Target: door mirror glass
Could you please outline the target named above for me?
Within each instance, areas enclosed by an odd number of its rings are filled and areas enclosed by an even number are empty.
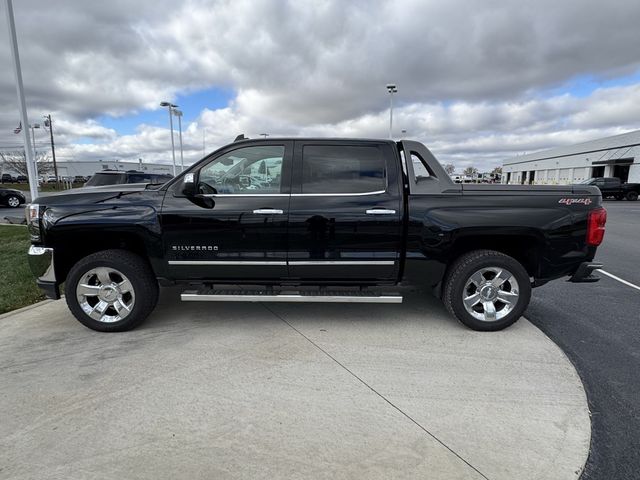
[[[182,193],[186,196],[193,196],[198,192],[196,191],[195,174],[193,173],[187,173],[183,178],[182,182],[183,184]]]

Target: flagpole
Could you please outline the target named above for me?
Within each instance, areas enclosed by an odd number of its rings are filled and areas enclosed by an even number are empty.
[[[13,11],[12,0],[5,0],[6,8],[6,12],[14,69],[16,80],[16,87],[25,147],[25,155],[31,198],[31,203],[38,197],[37,180],[35,169],[34,158],[28,129],[29,125],[24,94],[23,84],[17,40]]]

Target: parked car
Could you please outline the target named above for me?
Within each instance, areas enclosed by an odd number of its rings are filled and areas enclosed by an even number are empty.
[[[173,176],[166,174],[158,174],[135,171],[101,171],[96,173],[85,183],[84,187],[90,187],[111,185],[140,183],[153,184],[161,184],[165,183],[173,178]]]
[[[88,179],[87,177],[81,176],[74,176],[73,179],[73,183],[83,183],[87,181]]]
[[[455,184],[425,146],[413,141],[300,139],[241,140],[216,151],[168,183],[158,187],[136,185],[87,188],[38,198],[27,210],[32,242],[28,257],[39,286],[52,298],[59,298],[59,284],[65,283],[66,301],[73,315],[87,327],[101,331],[123,331],[134,327],[150,314],[158,300],[158,285],[184,285],[183,301],[336,302],[399,303],[405,286],[429,287],[440,297],[450,313],[472,329],[490,331],[506,328],[520,317],[529,303],[532,288],[567,275],[573,283],[598,281],[592,271],[603,266],[593,261],[604,234],[606,214],[598,188],[591,186],[519,186],[480,184]]]
[[[15,178],[16,183],[28,183],[28,177],[24,175],[17,175]]]
[[[17,190],[0,188],[0,204],[13,208],[16,208],[25,203],[26,199],[23,193]]]
[[[14,183],[15,179],[14,178],[11,174],[5,173],[1,175],[1,182],[4,183]]]
[[[56,183],[56,179],[57,180],[55,175],[47,175],[45,179],[45,183]]]
[[[640,184],[636,183],[622,183],[619,177],[598,177],[585,180],[580,184],[589,185],[593,185],[599,188],[604,199],[613,197],[617,200],[621,200],[626,199],[630,201],[637,201],[640,194]]]

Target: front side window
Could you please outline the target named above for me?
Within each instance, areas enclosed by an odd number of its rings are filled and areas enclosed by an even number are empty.
[[[385,165],[381,150],[374,146],[328,146],[308,145],[303,148],[302,169],[302,194],[347,193],[366,193],[386,190]]]
[[[200,170],[198,188],[200,193],[207,194],[273,194],[280,193],[282,173],[282,168],[285,146],[254,146],[237,149],[217,158]]]

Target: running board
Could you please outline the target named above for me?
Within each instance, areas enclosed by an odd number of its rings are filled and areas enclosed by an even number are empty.
[[[192,290],[186,290],[181,295],[181,301],[202,301],[235,302],[281,302],[310,303],[314,302],[323,303],[402,303],[403,297],[399,295],[373,295],[369,293],[349,292],[319,292],[315,291],[311,292],[297,291],[273,293],[265,293],[260,291],[252,292],[238,292],[219,290],[200,291]]]

